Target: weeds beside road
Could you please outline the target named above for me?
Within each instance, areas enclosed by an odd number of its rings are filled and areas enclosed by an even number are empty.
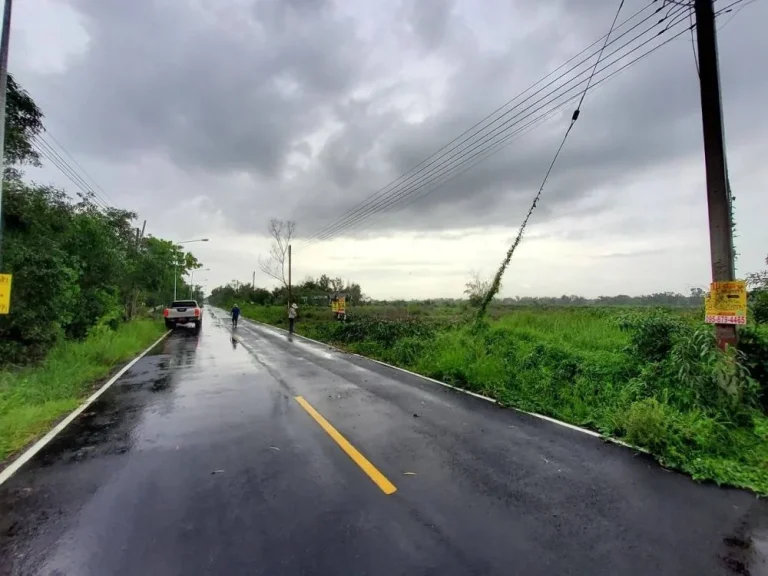
[[[768,328],[762,325],[742,331],[742,342],[747,353],[722,354],[695,311],[678,312],[641,309],[570,308],[493,310],[494,321],[478,326],[462,316],[458,307],[418,307],[398,315],[391,310],[362,309],[352,312],[347,323],[334,322],[328,308],[302,308],[296,328],[298,333],[498,399],[500,403],[540,413],[593,429],[650,450],[664,465],[682,470],[697,479],[753,489],[768,495],[768,419],[760,403],[767,390]],[[288,322],[283,307],[240,305],[244,316],[283,327]]]
[[[145,319],[123,324],[114,331],[104,326],[94,330],[84,341],[62,341],[51,350],[41,364],[17,370],[7,369],[0,371],[0,462],[46,431],[60,418],[77,407],[92,391],[94,384],[108,376],[116,366],[140,353],[163,333],[164,329],[160,321]]]

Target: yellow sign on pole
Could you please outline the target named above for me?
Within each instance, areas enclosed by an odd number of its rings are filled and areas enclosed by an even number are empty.
[[[0,315],[5,315],[10,313],[10,304],[12,280],[12,274],[0,274]]]
[[[705,298],[705,322],[713,324],[728,324],[745,325],[747,314],[747,290],[745,281],[733,281],[729,282],[712,282],[710,288],[710,292]]]

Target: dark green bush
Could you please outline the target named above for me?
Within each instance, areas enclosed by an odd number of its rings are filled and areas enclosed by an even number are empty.
[[[366,340],[372,340],[384,346],[391,347],[399,340],[403,338],[432,338],[435,330],[434,326],[424,321],[413,318],[403,318],[392,320],[366,315],[351,318],[345,322],[338,323],[334,335],[337,341],[344,343],[360,342]]]
[[[627,350],[634,359],[641,363],[646,362],[658,362],[664,360],[669,354],[672,349],[675,337],[685,325],[679,317],[667,313],[662,310],[654,310],[649,312],[632,312],[621,315],[618,319],[619,327],[630,334],[630,343]]]
[[[635,445],[645,447],[656,452],[662,452],[667,444],[667,432],[669,419],[664,405],[654,398],[646,398],[632,404],[627,414],[625,424],[627,440]]]
[[[751,376],[756,380],[760,388],[759,394],[761,403],[764,411],[768,413],[768,326],[764,325],[748,325],[740,330],[739,337],[738,349],[744,353],[744,362],[749,371]]]
[[[768,289],[753,290],[749,295],[748,302],[749,307],[748,316],[753,323],[764,324],[768,324]]]

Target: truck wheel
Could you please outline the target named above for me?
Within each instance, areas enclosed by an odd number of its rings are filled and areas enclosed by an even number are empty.
[[[202,322],[200,321],[198,321],[194,323],[194,334],[199,334],[201,330],[202,326]]]
[[[165,327],[170,330],[172,330],[175,326],[173,322],[166,320],[165,323]]]

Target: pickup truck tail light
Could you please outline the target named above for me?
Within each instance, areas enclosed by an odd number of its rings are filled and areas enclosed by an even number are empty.
[[[164,317],[166,317],[166,319],[169,315],[169,310],[170,309],[166,308],[163,313]]]
[[[201,312],[200,308],[195,308],[194,313],[195,317],[200,316],[200,312]]]

